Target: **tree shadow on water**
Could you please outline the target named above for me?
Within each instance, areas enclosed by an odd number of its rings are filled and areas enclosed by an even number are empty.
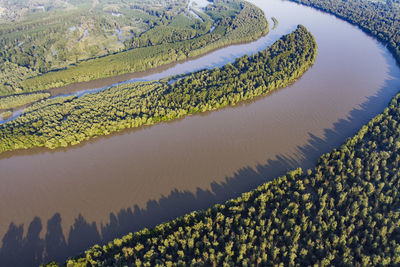
[[[37,217],[30,223],[26,237],[24,233],[24,226],[11,223],[7,233],[2,240],[2,247],[0,251],[0,266],[37,266],[42,263],[53,261],[63,262],[70,256],[76,255],[95,244],[103,244],[123,235],[170,220],[190,212],[207,208],[216,203],[220,203],[246,192],[271,179],[284,174],[290,170],[309,164],[310,158],[305,157],[299,159],[278,154],[276,158],[254,168],[248,167],[240,169],[231,177],[227,177],[223,183],[212,183],[209,190],[197,188],[196,192],[173,190],[168,196],[164,196],[157,200],[148,201],[145,208],[141,208],[136,205],[126,209],[122,209],[116,213],[110,213],[109,220],[106,224],[88,223],[81,214],[76,218],[74,223],[70,228],[66,237],[63,233],[61,223],[62,219],[60,213],[56,214],[47,221],[46,228],[43,228],[41,219]],[[322,153],[318,147],[326,145],[327,140],[312,136],[308,145],[298,149],[305,155],[309,155],[313,159]],[[44,238],[39,237],[43,230],[45,231]]]
[[[24,236],[24,226],[11,223],[7,232],[2,239],[2,246],[0,250],[0,266],[33,266],[52,261],[63,262],[70,256],[76,255],[95,244],[103,244],[123,235],[139,230],[145,227],[152,227],[158,224],[196,210],[204,209],[214,204],[223,202],[230,198],[235,197],[267,181],[266,177],[274,177],[299,166],[299,161],[282,155],[273,160],[268,161],[266,165],[259,165],[256,169],[248,167],[238,170],[234,176],[226,178],[225,182],[221,183],[214,182],[210,186],[211,190],[197,188],[196,192],[173,190],[168,196],[164,196],[157,200],[149,200],[144,209],[136,205],[126,209],[121,209],[118,213],[109,213],[109,221],[105,224],[89,223],[81,214],[76,218],[74,223],[70,228],[66,237],[63,233],[61,215],[57,213],[47,221],[46,228],[43,227],[41,219],[37,217],[32,220]]]
[[[309,133],[309,139],[306,144],[297,148],[296,156],[278,155],[262,164],[258,164],[255,168],[247,167],[238,170],[232,177],[227,177],[223,183],[212,183],[209,190],[197,188],[196,192],[173,190],[168,196],[164,196],[157,200],[149,200],[145,208],[141,208],[136,205],[126,209],[122,209],[116,213],[110,213],[108,223],[88,222],[81,214],[76,218],[74,223],[70,228],[66,237],[63,233],[61,215],[57,213],[47,221],[45,229],[40,218],[35,217],[26,229],[28,233],[24,234],[24,225],[17,225],[11,222],[7,232],[2,239],[2,246],[0,250],[0,266],[37,266],[42,263],[53,261],[63,262],[69,257],[80,253],[94,244],[103,244],[117,237],[164,222],[193,211],[207,208],[216,203],[221,203],[227,200],[238,196],[276,177],[283,175],[288,171],[301,167],[304,169],[313,167],[320,156],[343,143],[347,137],[354,135],[361,126],[367,122],[384,108],[395,92],[387,93],[381,93],[383,89],[358,108],[353,109],[346,118],[339,120],[329,129],[325,129],[322,138]],[[387,84],[389,88],[394,85]]]

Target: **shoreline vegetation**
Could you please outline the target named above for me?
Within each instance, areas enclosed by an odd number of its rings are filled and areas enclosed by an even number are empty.
[[[2,73],[0,77],[0,95],[9,95],[46,90],[64,86],[78,82],[84,82],[129,73],[144,71],[170,63],[198,56],[220,47],[245,42],[253,41],[267,34],[269,30],[267,20],[263,12],[253,4],[237,0],[232,1],[218,0],[208,6],[201,12],[195,12],[197,19],[191,19],[177,12],[169,15],[145,16],[146,23],[153,25],[150,29],[144,32],[135,34],[133,30],[129,33],[135,35],[124,41],[124,50],[96,56],[92,59],[76,60],[66,66],[62,66],[57,69],[52,69],[48,62],[48,67],[36,66],[33,59],[28,60],[33,52],[24,50],[25,43],[21,42],[21,53],[9,58],[9,50],[0,53],[5,55]],[[143,12],[151,13],[148,7],[144,8],[135,6],[135,8],[142,8],[141,12],[137,12],[130,16],[143,17]],[[9,34],[4,37],[4,42],[13,36],[7,30],[3,30]],[[63,49],[64,57],[69,58],[68,50]],[[71,18],[62,18],[65,24],[70,22]],[[90,31],[86,31],[86,35],[90,35]],[[51,38],[62,38],[57,36]]]
[[[50,93],[33,93],[35,94],[14,95],[9,96],[0,98],[0,112],[1,110],[12,109],[17,108],[28,104],[42,100],[50,97]]]
[[[400,115],[400,93],[393,98],[385,110],[360,129],[354,137],[350,138],[340,147],[320,157],[315,168],[304,172],[298,169],[223,204],[216,205],[204,211],[194,212],[157,226],[124,236],[103,246],[95,245],[80,255],[66,261],[66,266],[103,266],[131,264],[139,266],[162,265],[168,266],[185,265],[240,265],[247,266],[256,263],[260,265],[277,265],[362,266],[388,265],[395,266],[400,264]],[[355,24],[387,45],[400,64],[400,39],[398,1],[376,2],[361,0],[353,1],[291,0],[319,9]],[[47,266],[58,266],[55,262]]]
[[[153,266],[157,265],[166,266],[195,265],[220,266],[224,265],[247,266],[257,263],[262,266],[277,265],[293,266],[298,265],[339,266],[359,264],[361,266],[384,265],[398,265],[400,261],[400,213],[398,209],[400,202],[399,196],[400,186],[400,145],[399,131],[393,127],[400,119],[400,96],[396,96],[386,110],[363,127],[353,138],[349,138],[345,144],[320,158],[315,169],[304,171],[298,169],[264,184],[238,198],[229,200],[223,204],[218,204],[204,211],[196,211],[150,229],[145,229],[116,239],[102,246],[95,245],[77,257],[71,258],[65,262],[65,266]],[[46,266],[60,266],[53,262]],[[392,137],[382,139],[380,134]]]
[[[35,147],[59,148],[77,144],[94,136],[105,135],[128,128],[132,128],[175,119],[191,114],[213,110],[224,107],[265,94],[275,89],[284,87],[295,81],[314,63],[317,52],[317,45],[313,36],[308,32],[304,26],[299,26],[294,32],[284,36],[265,50],[251,56],[244,56],[221,68],[199,71],[186,76],[172,83],[167,80],[148,82],[141,82],[116,86],[97,93],[90,94],[79,97],[73,96],[44,100],[27,108],[23,114],[14,120],[0,125],[0,152]]]
[[[13,113],[12,111],[5,111],[1,113],[0,112],[0,117],[4,120],[12,117]]]

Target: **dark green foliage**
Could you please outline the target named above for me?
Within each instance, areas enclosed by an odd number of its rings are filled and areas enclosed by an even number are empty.
[[[399,93],[391,102],[388,108],[362,128],[356,136],[347,140],[345,144],[320,158],[315,169],[304,173],[299,170],[267,183],[237,199],[231,200],[222,205],[217,205],[205,211],[195,212],[156,227],[151,230],[146,229],[113,241],[103,246],[94,246],[81,255],[66,262],[67,266],[86,266],[135,265],[139,266],[168,265],[178,266],[191,265],[237,266],[258,264],[265,266],[279,265],[286,266],[400,266],[400,95]],[[390,6],[385,6],[385,1],[375,2],[370,1],[312,0],[300,1],[329,12],[356,24],[382,41],[390,43],[391,51],[399,61],[400,55],[398,51],[399,43],[398,9],[389,11]],[[392,5],[398,1],[392,1]]]
[[[39,146],[53,148],[76,144],[93,136],[106,134],[128,128],[170,120],[194,113],[207,111],[230,105],[267,93],[277,88],[286,86],[302,75],[313,63],[316,56],[317,48],[314,38],[303,26],[299,26],[294,32],[283,37],[267,49],[251,57],[245,56],[236,60],[233,64],[229,64],[220,69],[206,70],[194,73],[171,84],[164,82],[149,82],[128,84],[113,87],[101,92],[86,95],[79,98],[74,97],[51,99],[40,102],[28,108],[21,117],[7,123],[0,125],[0,153],[9,150]]]
[[[268,266],[283,264],[283,266],[353,266],[400,265],[400,96],[399,94],[391,103],[389,108],[361,129],[357,135],[347,141],[344,145],[321,157],[315,169],[306,173],[297,170],[244,194],[239,198],[228,201],[222,205],[217,205],[205,211],[195,212],[158,226],[150,230],[146,229],[113,241],[103,246],[94,246],[78,257],[67,261],[67,266],[111,266],[138,265],[149,266],[162,265],[185,266],[189,265],[208,266],[237,266],[258,264]]]

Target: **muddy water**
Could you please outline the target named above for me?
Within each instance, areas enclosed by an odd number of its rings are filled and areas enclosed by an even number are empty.
[[[312,167],[319,156],[342,143],[372,117],[381,112],[400,87],[400,72],[386,48],[356,28],[327,14],[291,3],[278,0],[254,0],[268,15],[278,18],[279,24],[268,36],[254,43],[226,48],[195,60],[181,64],[165,71],[163,75],[177,74],[193,69],[216,66],[232,61],[234,57],[261,49],[284,34],[291,32],[299,23],[305,25],[315,37],[319,48],[315,65],[294,85],[277,91],[268,96],[240,105],[171,122],[124,132],[106,137],[101,137],[75,147],[53,151],[41,149],[3,154],[0,161],[0,237],[4,237],[1,260],[12,260],[12,248],[26,248],[22,244],[31,244],[40,252],[47,246],[47,259],[62,259],[66,256],[76,253],[94,243],[107,241],[119,235],[161,222],[237,195],[291,169]]]

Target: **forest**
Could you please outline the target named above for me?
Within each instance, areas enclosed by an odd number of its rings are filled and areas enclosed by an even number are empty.
[[[0,125],[0,153],[7,151],[18,149],[44,146],[48,148],[64,147],[77,144],[94,136],[105,135],[128,128],[149,125],[162,121],[166,121],[187,115],[211,110],[227,106],[265,94],[277,88],[285,87],[297,79],[314,63],[317,52],[317,45],[314,38],[305,27],[300,25],[296,30],[289,34],[284,36],[265,50],[251,56],[244,56],[236,60],[233,64],[229,63],[220,69],[218,68],[196,72],[179,79],[175,82],[161,81],[130,83],[112,87],[98,93],[88,94],[81,97],[73,96],[43,100],[27,108],[21,116],[11,121]]]
[[[353,138],[349,138],[345,144],[320,158],[315,169],[304,171],[298,169],[223,204],[218,204],[204,211],[193,212],[169,222],[116,239],[102,246],[96,245],[74,258],[67,260],[66,266],[246,266],[257,264],[263,266],[398,266],[400,261],[400,96],[399,94],[384,112],[365,125]],[[47,266],[56,266],[55,262]]]
[[[94,266],[125,265],[146,266],[163,265],[167,266],[198,265],[228,266],[235,265],[247,266],[256,264],[266,266],[276,265],[285,266],[396,266],[400,265],[400,119],[400,94],[398,94],[384,111],[360,129],[354,137],[350,138],[340,147],[322,156],[314,169],[305,171],[298,169],[223,204],[216,205],[204,211],[193,212],[169,222],[122,237],[102,246],[96,245],[76,257],[67,260],[66,266]],[[380,2],[331,0],[292,0],[318,8],[351,22],[388,45],[399,63],[399,10],[395,1]],[[49,266],[58,265],[50,262]]]
[[[130,3],[109,0],[100,2],[94,6],[88,1],[68,3],[65,7],[49,1],[48,6],[39,4],[27,6],[9,6],[8,14],[21,9],[36,10],[24,15],[20,14],[15,18],[0,25],[0,95],[11,95],[59,87],[72,83],[85,81],[145,70],[198,55],[229,44],[255,40],[268,32],[268,23],[262,11],[253,5],[240,0],[220,0],[212,2],[205,8],[191,7],[186,0],[174,1],[165,0],[135,1]],[[37,6],[42,7],[45,11],[37,11]]]

